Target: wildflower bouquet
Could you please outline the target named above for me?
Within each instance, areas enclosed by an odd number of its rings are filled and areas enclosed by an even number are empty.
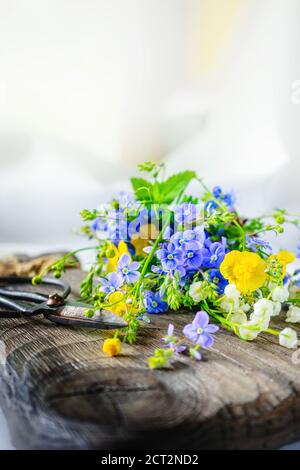
[[[81,230],[82,234],[95,241],[95,260],[81,286],[81,297],[95,307],[85,313],[91,318],[97,310],[104,308],[124,317],[128,324],[126,330],[104,347],[110,355],[120,352],[120,339],[132,343],[136,341],[139,325],[143,322],[149,322],[152,314],[163,314],[169,310],[185,309],[198,312],[193,321],[184,328],[183,335],[187,344],[174,335],[174,327],[170,324],[167,334],[163,339],[167,347],[156,350],[149,362],[151,367],[163,367],[175,353],[187,352],[195,359],[201,359],[200,348],[209,348],[213,342],[213,335],[218,329],[216,323],[233,332],[243,340],[253,340],[262,332],[278,336],[281,345],[292,349],[297,343],[297,335],[294,329],[287,327],[280,331],[271,325],[272,319],[280,314],[284,305],[287,312],[286,321],[293,323],[300,322],[300,296],[298,292],[300,270],[288,275],[287,265],[295,260],[295,255],[287,250],[274,253],[267,239],[267,232],[282,233],[287,222],[299,226],[298,214],[294,215],[278,209],[268,216],[246,219],[242,218],[235,209],[235,199],[233,194],[223,192],[219,186],[209,190],[194,171],[186,171],[164,179],[164,163],[144,162],[138,169],[147,176],[131,178],[132,193],[120,193],[118,197],[94,210],[83,210],[81,214],[84,224]],[[61,276],[69,255],[50,266],[56,277]],[[195,197],[189,194],[187,187],[194,179],[199,185],[199,195]]]

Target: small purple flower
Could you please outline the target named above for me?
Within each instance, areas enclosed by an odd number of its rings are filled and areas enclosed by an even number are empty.
[[[108,227],[108,225],[106,217],[98,217],[93,221],[92,228],[95,231],[107,231]]]
[[[170,323],[168,326],[167,334],[165,337],[161,338],[162,341],[166,343],[166,344],[169,348],[173,347],[177,340],[177,339],[174,335],[174,325]]]
[[[153,273],[157,274],[161,274],[165,275],[169,272],[168,271],[160,267],[161,266],[152,265],[151,270]]]
[[[134,207],[135,203],[134,194],[130,192],[121,191],[118,196],[119,207],[122,209],[130,209]]]
[[[202,264],[203,259],[201,250],[199,248],[196,250],[188,249],[185,254],[185,267],[190,270],[196,270],[200,268]]]
[[[189,353],[191,357],[199,361],[202,359],[202,355],[201,354],[197,348],[197,347],[193,348],[189,348]]]
[[[107,279],[103,278],[100,278],[100,282],[102,283],[102,287],[100,289],[101,292],[110,293],[117,291],[122,286],[123,282],[123,277],[119,274],[115,272],[112,272],[108,274]]]
[[[128,223],[127,219],[121,211],[117,210],[111,210],[108,215],[108,238],[110,239],[117,245],[119,241],[124,240],[129,240],[128,231]]]
[[[183,203],[182,205],[176,206],[174,211],[175,215],[174,214],[175,221],[181,224],[189,223],[196,219],[197,213],[197,205],[192,203]]]
[[[175,233],[171,238],[171,242],[175,244],[178,248],[194,250],[198,250],[202,247],[201,246],[200,242],[196,238],[197,236],[194,230],[187,230],[183,231],[180,231]]]
[[[183,264],[184,260],[184,255],[183,250],[177,248],[175,244],[173,243],[168,243],[167,245],[159,250],[158,250],[156,254],[158,259],[160,260],[163,267],[165,269],[168,271],[172,271],[174,270]]]
[[[215,198],[219,200],[228,207],[229,210],[233,210],[235,201],[235,197],[233,193],[223,193],[223,192],[220,186],[215,186],[212,191]]]
[[[216,285],[218,294],[223,294],[225,288],[227,284],[228,286],[228,281],[224,278],[218,269],[213,269],[209,271],[209,273],[210,281]]]
[[[170,226],[166,228],[163,233],[163,239],[166,240],[170,240],[173,235],[174,231],[173,227]]]
[[[204,247],[201,251],[203,259],[202,266],[208,268],[218,268],[222,262],[225,256],[226,252],[226,245],[224,240],[223,239],[222,243],[218,242],[212,242],[208,239],[205,244],[205,249]]]
[[[204,209],[205,207],[205,211],[209,214],[211,214],[216,211],[219,207],[219,205],[215,202],[217,201],[212,200],[208,200],[205,204]]]
[[[194,236],[195,234],[195,239],[203,246],[206,240],[207,236],[203,225],[197,225],[193,230]]]
[[[211,215],[214,211],[220,207],[215,199],[218,199],[222,205],[228,206],[227,207],[229,211],[233,211],[234,209],[235,197],[233,193],[223,193],[221,187],[217,186],[212,190],[213,196],[216,198],[207,201],[205,205],[205,211]]]
[[[178,265],[175,271],[177,272],[180,278],[184,278],[182,277],[186,276],[186,270],[184,266],[180,265]]]
[[[183,334],[191,341],[205,348],[211,347],[214,341],[213,336],[212,338],[212,333],[214,333],[219,329],[217,325],[209,324],[209,317],[207,313],[203,311],[199,311],[192,322],[184,327]]]
[[[223,197],[223,201],[230,211],[233,211],[234,209],[235,197],[233,193],[225,193]]]
[[[173,349],[176,353],[182,353],[186,350],[186,346],[184,345],[180,345],[176,346],[178,339],[175,335],[174,337],[174,326],[173,324],[169,324],[167,332],[167,334],[165,337],[161,338],[162,341],[166,343],[166,345],[169,349]]]
[[[262,248],[268,251],[272,251],[272,248],[269,242],[257,236],[250,236],[252,237],[246,236],[246,240],[247,242],[246,247],[252,251],[255,252],[257,252],[258,247]]]
[[[131,257],[127,254],[123,254],[120,259],[118,263],[117,268],[119,273],[127,284],[130,284],[135,282],[139,279],[140,275],[140,273],[138,270],[140,266],[140,263],[136,262],[131,262]]]
[[[163,301],[159,293],[155,293],[149,290],[144,292],[144,303],[147,313],[154,314],[162,313],[167,311],[168,307],[168,306],[167,302]]]
[[[215,186],[212,190],[213,195],[218,199],[220,199],[222,195],[222,190],[220,186]]]

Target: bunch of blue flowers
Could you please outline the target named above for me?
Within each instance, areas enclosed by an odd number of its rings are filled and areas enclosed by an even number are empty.
[[[299,227],[299,214],[291,215],[279,208],[271,214],[251,219],[243,219],[235,208],[235,198],[233,192],[224,192],[219,186],[209,190],[193,171],[185,171],[165,179],[161,177],[165,165],[147,161],[138,168],[146,177],[131,178],[132,192],[122,192],[109,203],[91,211],[85,209],[81,214],[84,222],[82,233],[94,242],[95,260],[81,286],[82,298],[93,304],[95,309],[104,308],[123,316],[129,323],[122,339],[130,343],[135,342],[138,329],[142,322],[150,322],[152,314],[163,314],[169,310],[198,310],[196,317],[182,332],[182,336],[189,344],[182,344],[182,340],[174,337],[172,324],[164,341],[166,349],[159,349],[150,361],[151,368],[165,366],[175,354],[187,353],[195,359],[201,358],[200,348],[211,348],[216,327],[208,321],[212,319],[245,340],[254,340],[262,331],[278,336],[280,344],[287,347],[296,347],[297,335],[294,329],[287,327],[281,331],[271,328],[270,323],[281,311],[284,304],[287,311],[287,320],[291,323],[300,322],[299,269],[292,273],[286,267],[295,260],[295,255],[285,250],[274,253],[267,237],[268,232],[282,233],[287,222]],[[68,255],[49,267],[57,278],[62,274]],[[198,182],[201,189],[196,197],[187,192],[190,181]]]

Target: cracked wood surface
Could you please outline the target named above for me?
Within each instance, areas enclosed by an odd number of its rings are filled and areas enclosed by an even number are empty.
[[[151,316],[151,324],[141,328],[137,346],[123,345],[122,356],[110,358],[101,353],[102,341],[108,334],[101,331],[77,329],[69,327],[57,326],[39,318],[30,319],[20,318],[0,319],[0,349],[2,364],[0,369],[1,389],[1,404],[5,412],[14,445],[21,449],[111,449],[132,448],[150,449],[248,449],[275,448],[300,438],[300,366],[291,362],[292,351],[279,347],[276,338],[263,336],[254,342],[244,342],[222,328],[216,335],[213,350],[204,353],[204,360],[198,363],[181,356],[170,370],[149,370],[146,360],[156,346],[161,345],[160,339],[171,321],[178,332],[192,318],[192,314],[175,313]],[[76,295],[82,274],[79,270],[70,270],[66,274]]]

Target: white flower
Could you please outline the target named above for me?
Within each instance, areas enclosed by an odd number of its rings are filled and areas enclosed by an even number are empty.
[[[223,298],[220,304],[221,309],[228,313],[231,311],[237,311],[239,308],[239,300],[237,299],[231,299],[227,297]]]
[[[254,305],[254,310],[252,314],[250,315],[250,319],[254,322],[259,326],[260,330],[264,330],[268,329],[270,321],[272,315],[274,310],[273,303],[272,301],[263,298],[263,299],[258,300]]]
[[[239,307],[239,299],[241,294],[240,293],[237,289],[235,285],[236,284],[230,284],[225,287],[224,294],[225,294],[220,304],[221,308],[226,312],[234,311],[238,311]]]
[[[235,300],[239,299],[241,294],[239,290],[236,288],[235,284],[229,284],[225,287],[224,292],[225,296],[229,298],[229,299],[233,299]]]
[[[259,328],[255,328],[256,324],[252,321],[248,321],[244,323],[243,326],[239,328],[239,333],[243,340],[244,339],[250,341],[256,338],[260,332]],[[253,328],[252,330],[251,328],[252,326]],[[251,327],[250,328],[246,328],[249,327]]]
[[[297,335],[296,331],[291,328],[287,327],[282,330],[279,335],[279,343],[280,345],[290,349],[296,347],[298,342]]]
[[[274,305],[272,301],[264,298],[263,298],[261,299],[260,299],[255,303],[253,307],[255,312],[260,313],[265,313],[269,315],[270,317],[273,313],[274,309],[273,305]]]
[[[288,310],[286,320],[288,322],[295,323],[300,322],[300,308],[294,305],[291,305]]]
[[[270,315],[265,312],[260,312],[254,311],[250,316],[251,321],[258,325],[259,329],[262,331],[267,330],[269,327],[270,319]]]
[[[279,302],[274,302],[273,305],[273,312],[271,316],[276,316],[280,314],[282,307],[281,303]]]
[[[282,287],[276,286],[272,293],[272,300],[275,301],[284,302],[288,300],[289,296],[289,291],[287,286]]]
[[[190,297],[194,300],[195,303],[201,302],[199,301],[204,300],[202,288],[202,281],[201,281],[193,283],[190,287],[189,292]]]
[[[246,314],[242,311],[240,311],[233,313],[230,317],[230,321],[234,323],[241,324],[241,325],[247,322],[247,318]]]
[[[245,304],[241,306],[242,311],[246,313],[250,311],[251,307],[248,303],[245,303]]]

